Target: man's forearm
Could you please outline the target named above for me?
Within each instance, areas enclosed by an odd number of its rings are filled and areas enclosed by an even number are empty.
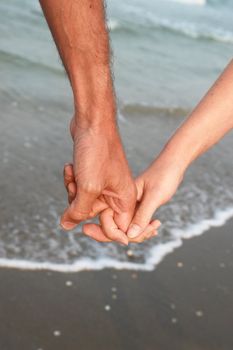
[[[225,134],[233,128],[233,62],[232,60],[225,70],[188,118],[174,134],[165,147],[160,156],[165,161],[171,162],[175,166],[179,167],[181,172],[184,172],[191,163],[193,161],[221,139]]]
[[[101,123],[103,119],[114,119],[115,115],[115,98],[111,75],[109,39],[105,21],[105,12],[103,0],[40,0],[41,5],[59,52],[71,83],[73,91],[75,103],[76,117],[82,125],[96,124]]]

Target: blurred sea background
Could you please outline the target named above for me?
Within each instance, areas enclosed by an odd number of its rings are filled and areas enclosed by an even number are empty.
[[[233,140],[230,134],[214,148],[202,157],[190,168],[182,185],[171,202],[159,209],[156,215],[163,223],[158,237],[141,245],[131,245],[132,254],[128,255],[128,250],[115,244],[99,244],[83,236],[80,227],[73,232],[65,233],[59,228],[59,216],[67,204],[62,182],[62,168],[64,163],[71,161],[72,147],[67,127],[73,111],[71,89],[38,2],[29,0],[0,0],[0,189],[1,193],[0,212],[0,265],[19,268],[38,269],[47,268],[65,272],[108,267],[152,270],[166,254],[182,244],[182,239],[201,234],[212,226],[223,225],[227,219],[233,216]],[[161,0],[107,0],[107,13],[113,51],[114,76],[119,108],[119,124],[129,161],[135,175],[139,174],[159,152],[168,138],[211,85],[232,58],[233,46],[233,2],[229,0]]]

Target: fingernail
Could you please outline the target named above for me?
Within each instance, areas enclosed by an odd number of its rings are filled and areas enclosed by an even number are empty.
[[[128,240],[127,236],[124,235],[123,237],[123,233],[122,235],[118,240],[119,243],[125,245],[123,246],[128,246]]]
[[[124,246],[128,246],[128,242],[124,242],[123,240],[119,240],[118,242],[119,244]]]
[[[71,230],[75,228],[76,224],[71,222],[65,222],[61,223],[62,228],[66,230]]]
[[[125,244],[123,245],[128,246],[128,239],[126,237],[123,241],[122,239],[122,244]]]
[[[129,229],[127,233],[128,237],[133,238],[134,238],[139,235],[142,231],[142,229],[139,225],[133,224],[129,227]]]
[[[123,246],[127,246],[129,243],[127,239],[125,240],[121,239],[120,241],[119,239],[119,243],[125,245]]]

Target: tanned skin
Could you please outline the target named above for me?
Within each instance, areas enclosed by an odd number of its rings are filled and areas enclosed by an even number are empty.
[[[130,242],[141,242],[154,236],[156,232],[159,222],[155,220],[151,222],[152,216],[157,209],[162,205],[168,202],[173,196],[182,180],[187,169],[191,163],[223,138],[223,136],[233,128],[233,61],[231,61],[222,74],[190,115],[176,131],[167,143],[159,155],[148,168],[136,179],[137,195],[138,204],[131,224],[127,233]],[[113,220],[113,214],[111,208],[107,208],[100,214],[102,226],[91,224],[84,225],[84,233],[96,240],[105,242],[108,237],[105,229],[107,225],[114,225]],[[65,168],[65,175],[71,179],[72,171],[71,164]],[[70,199],[72,202],[73,195],[70,191]],[[74,189],[71,181],[69,188]]]
[[[73,156],[73,165],[75,190],[76,196],[64,213],[61,219],[61,224],[64,229],[72,229],[83,220],[99,212],[108,205],[114,212],[113,216],[117,226],[106,228],[110,238],[124,244],[128,243],[126,232],[133,215],[136,202],[136,187],[129,168],[118,131],[116,120],[116,104],[110,65],[110,49],[108,33],[106,26],[104,2],[100,0],[40,0],[41,6],[59,52],[71,84],[74,98],[74,115],[70,124],[71,135],[74,143]]]

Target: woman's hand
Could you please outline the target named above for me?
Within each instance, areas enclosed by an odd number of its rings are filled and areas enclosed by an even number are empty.
[[[134,216],[127,232],[128,238],[131,240],[136,240],[141,237],[145,236],[153,216],[158,208],[166,203],[172,198],[183,178],[183,174],[177,166],[171,161],[167,161],[162,155],[156,159],[146,171],[137,178],[135,182],[137,190],[137,205],[135,211]]]

